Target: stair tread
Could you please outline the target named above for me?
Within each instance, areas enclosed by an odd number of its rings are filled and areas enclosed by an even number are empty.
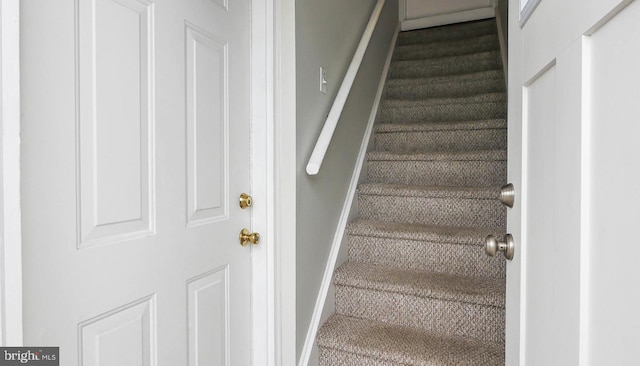
[[[496,200],[500,197],[500,187],[476,187],[454,186],[432,186],[412,185],[381,183],[362,183],[358,189],[358,193],[366,195],[393,196],[441,198],[456,198]]]
[[[444,105],[460,105],[476,103],[486,103],[497,102],[506,103],[507,94],[503,92],[497,93],[485,93],[476,95],[460,97],[444,97],[421,99],[388,99],[383,102],[383,108],[407,108],[426,107]]]
[[[469,130],[492,129],[507,129],[507,123],[506,119],[490,119],[488,120],[458,121],[433,122],[397,123],[380,123],[376,125],[375,130],[376,133],[409,132],[433,131],[456,130]]]
[[[333,315],[320,329],[317,340],[319,347],[335,350],[382,360],[399,365],[424,366],[462,365],[469,366],[494,366],[504,363],[504,344],[461,337],[438,335],[440,334],[369,320],[360,319],[339,315]]]
[[[504,230],[498,228],[466,227],[436,225],[416,224],[366,219],[359,218],[349,223],[347,230],[349,235],[357,236],[378,237],[396,239],[405,239],[419,241],[446,243],[464,245],[479,245],[483,244],[487,235],[492,234],[497,237],[501,237],[505,234]]]
[[[488,71],[483,71],[460,74],[441,76],[410,78],[400,78],[388,80],[387,85],[388,88],[410,86],[414,86],[432,84],[457,83],[467,81],[490,80],[495,80],[497,79],[504,80],[503,71],[501,70],[486,70]]]
[[[453,151],[392,151],[371,151],[367,153],[367,160],[370,161],[488,161],[486,160],[500,161],[507,160],[507,150],[499,149],[501,150],[486,150],[464,151],[455,150]]]
[[[432,272],[348,261],[335,271],[333,281],[336,286],[347,286],[396,293],[400,293],[423,298],[429,298],[504,308],[505,282],[492,278],[463,276],[445,273]]]

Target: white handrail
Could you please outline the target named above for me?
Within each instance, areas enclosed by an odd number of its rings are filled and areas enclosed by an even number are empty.
[[[361,39],[341,85],[317,141],[306,168],[307,175],[315,175],[318,173],[342,112],[361,63],[384,5],[385,0],[378,0]]]

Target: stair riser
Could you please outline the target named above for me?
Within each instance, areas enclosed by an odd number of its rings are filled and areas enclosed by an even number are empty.
[[[495,34],[497,30],[495,22],[480,22],[478,23],[469,23],[451,27],[441,28],[432,28],[421,30],[400,33],[398,39],[398,45],[403,45],[425,43],[434,42],[459,40],[482,35]]]
[[[491,306],[472,304],[428,298],[422,298],[410,295],[336,285],[336,313],[362,319],[366,319],[419,329],[444,335],[469,337],[494,342],[504,342],[504,309]]]
[[[404,196],[387,196],[358,194],[358,203],[360,218],[433,225],[463,226],[470,227],[478,226],[482,227],[503,228],[506,218],[506,210],[503,204],[496,200],[471,199],[463,198],[418,197]]]
[[[502,79],[491,79],[487,80],[475,80],[459,82],[446,82],[409,86],[404,85],[398,86],[386,87],[386,99],[420,99],[449,97],[453,98],[458,97],[463,97],[487,93],[496,93],[505,91],[505,81]]]
[[[493,56],[490,58],[479,58],[476,60],[471,60],[467,61],[463,59],[454,61],[448,58],[440,60],[434,60],[428,63],[420,63],[413,61],[401,61],[392,63],[389,72],[389,79],[408,78],[421,78],[452,75],[463,74],[501,69],[501,61]],[[466,56],[460,56],[461,58]]]
[[[506,106],[504,102],[485,102],[483,103],[451,104],[394,108],[385,107],[381,109],[379,116],[379,121],[383,123],[391,123],[395,122],[406,123],[424,122],[431,121],[437,122],[442,121],[460,121],[471,120],[494,119],[501,119],[506,118],[507,110]]]
[[[367,161],[367,181],[371,183],[384,183],[418,185],[469,186],[496,186],[505,184],[506,178],[506,161]]]
[[[414,151],[418,150],[429,151],[466,151],[492,149],[507,149],[507,129],[458,130],[424,131],[400,132],[387,132],[375,134],[375,146],[377,151]]]
[[[489,36],[478,37],[468,40],[451,43],[438,43],[423,45],[413,45],[396,48],[393,55],[393,61],[408,60],[415,60],[442,57],[465,55],[499,50],[499,44],[498,37],[494,35],[487,35]]]
[[[319,366],[397,366],[402,365],[431,366],[443,366],[447,365],[464,366],[489,366],[504,365],[504,353],[499,354],[493,353],[489,353],[477,354],[476,357],[460,359],[452,359],[447,363],[439,363],[435,361],[430,362],[428,361],[417,363],[412,363],[408,360],[398,360],[398,362],[385,361],[377,357],[372,358],[366,356],[323,347],[319,347]]]
[[[380,359],[367,357],[365,356],[337,350],[323,347],[319,347],[319,366],[354,366],[358,365],[369,366],[398,366],[398,363],[385,361]],[[478,364],[469,364],[469,366],[475,366]]]
[[[505,278],[505,261],[499,257],[490,258],[484,252],[483,242],[479,242],[475,245],[467,245],[444,243],[439,243],[402,239],[398,239],[349,235],[348,240],[349,261],[370,263],[377,265],[390,266],[414,270],[423,270],[432,272],[447,273],[464,276],[477,276],[484,277]]]

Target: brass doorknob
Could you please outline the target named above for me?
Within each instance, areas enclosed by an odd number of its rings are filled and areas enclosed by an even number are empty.
[[[252,197],[249,195],[245,193],[242,193],[239,198],[239,204],[240,208],[244,209],[252,206]]]
[[[254,245],[258,245],[260,241],[260,237],[259,233],[254,233],[248,232],[250,231],[246,229],[242,229],[239,236],[240,243],[242,246],[246,246],[250,243]]]
[[[514,256],[515,252],[515,243],[512,235],[507,233],[504,237],[504,241],[499,241],[492,235],[488,235],[486,238],[485,247],[485,251],[487,255],[493,257],[499,252],[503,252],[504,255],[507,260],[512,260]]]

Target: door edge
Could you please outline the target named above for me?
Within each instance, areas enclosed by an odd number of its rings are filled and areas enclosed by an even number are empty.
[[[22,252],[20,208],[20,91],[19,8],[19,0],[0,0],[0,36],[0,99],[0,130],[2,134],[2,141],[0,149],[0,302],[0,346],[23,346],[22,309]]]

